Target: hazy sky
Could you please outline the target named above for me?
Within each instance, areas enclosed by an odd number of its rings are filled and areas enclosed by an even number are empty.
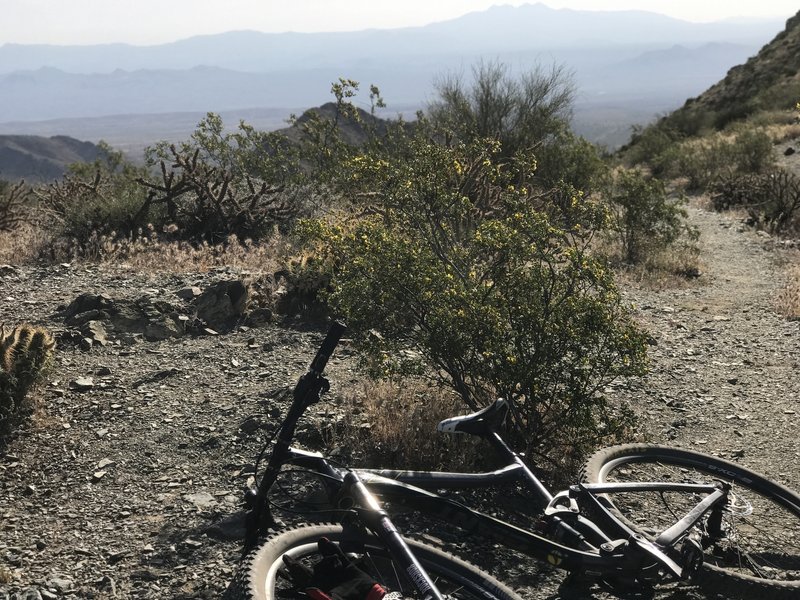
[[[22,43],[86,44],[110,42],[141,44],[161,43],[200,34],[246,29],[270,32],[297,31],[336,31],[413,26],[452,18],[497,4],[519,5],[529,3],[524,0],[0,0],[0,45],[11,42]],[[730,0],[545,0],[545,4],[553,8],[567,8],[587,10],[646,10],[693,21],[706,21],[734,17],[789,17],[800,9],[797,0],[761,0],[757,2],[738,2]]]

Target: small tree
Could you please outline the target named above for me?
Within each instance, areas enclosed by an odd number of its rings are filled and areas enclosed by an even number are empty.
[[[481,62],[472,68],[473,80],[468,86],[460,76],[449,76],[437,84],[438,99],[430,104],[427,113],[433,123],[454,133],[460,140],[481,139],[494,139],[500,142],[504,157],[512,156],[518,151],[540,145],[565,130],[571,118],[574,89],[571,75],[564,67],[553,65],[549,71],[539,67],[515,77],[511,75],[507,66],[497,62]]]

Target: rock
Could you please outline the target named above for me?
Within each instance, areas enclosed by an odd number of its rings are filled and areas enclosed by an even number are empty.
[[[181,337],[185,332],[185,321],[179,319],[178,313],[173,313],[148,324],[144,330],[144,337],[149,341],[160,341],[172,338]]]
[[[222,519],[211,525],[206,528],[205,532],[207,536],[216,539],[226,541],[235,541],[244,539],[246,532],[246,512],[240,511]]]
[[[76,380],[70,381],[69,385],[70,389],[80,392],[84,392],[92,390],[95,385],[92,377],[78,377]]]
[[[95,483],[99,482],[107,473],[107,471],[105,471],[101,470],[101,471],[94,472],[92,478],[92,482]]]
[[[197,317],[201,319],[216,331],[230,331],[245,313],[249,297],[249,291],[242,281],[236,280],[219,282],[209,287],[196,300]]]
[[[94,344],[98,344],[102,346],[106,346],[109,343],[105,327],[101,321],[95,320],[88,320],[81,328],[81,333],[84,337],[84,339],[89,339]]]
[[[246,324],[252,327],[263,327],[268,325],[273,322],[273,312],[267,308],[261,307],[253,310],[248,313],[245,319]]]
[[[97,467],[97,468],[101,470],[112,467],[116,465],[116,462],[110,459],[106,458],[105,458],[98,462]]]
[[[98,315],[102,312],[109,313],[114,311],[115,307],[113,299],[104,294],[97,295],[86,293],[80,295],[71,303],[67,307],[64,312],[64,319],[69,325],[72,319],[79,315],[90,312],[94,315]]]
[[[784,152],[784,156],[790,156],[794,154],[795,154],[796,150],[792,147],[790,146],[786,148],[786,149]]]
[[[14,275],[18,274],[18,269],[12,265],[6,264],[2,264],[0,267],[0,276],[6,277],[7,276]]]
[[[209,492],[198,492],[191,494],[185,494],[183,497],[184,500],[194,505],[199,510],[206,510],[212,508],[217,505],[216,499]]]
[[[261,420],[257,417],[251,416],[244,421],[240,424],[239,429],[243,434],[249,435],[260,429],[264,427],[264,425]]]
[[[53,576],[46,581],[46,587],[54,590],[62,594],[69,591],[74,585],[72,580],[68,578],[61,576]]]
[[[201,294],[201,289],[195,286],[189,286],[176,291],[175,295],[184,300],[193,300]]]

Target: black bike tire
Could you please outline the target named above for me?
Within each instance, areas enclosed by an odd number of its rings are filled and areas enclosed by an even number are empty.
[[[381,542],[374,536],[349,530],[345,531],[340,525],[325,524],[300,526],[272,534],[244,559],[224,596],[226,600],[274,600],[274,595],[268,592],[265,588],[268,575],[273,566],[281,564],[283,555],[295,548],[309,544],[314,544],[323,536],[333,541],[354,540],[376,547],[382,547]],[[441,573],[446,573],[466,582],[486,600],[522,600],[522,598],[505,585],[473,565],[445,551],[417,540],[406,539],[413,553],[426,569]]]
[[[671,447],[645,444],[629,444],[608,447],[598,451],[588,459],[581,472],[581,480],[588,483],[605,483],[605,474],[611,465],[619,465],[619,461],[632,462],[638,461],[663,462],[671,465],[699,468],[719,472],[725,479],[752,490],[780,504],[800,519],[800,494],[761,475],[732,462],[698,452]],[[734,573],[715,565],[705,564],[696,578],[697,583],[703,587],[731,597],[754,598],[759,594],[771,600],[797,600],[800,596],[800,581],[784,581],[764,579],[740,573]],[[617,510],[612,501],[606,494],[599,498],[613,509],[616,516],[634,530],[641,532],[640,528]]]

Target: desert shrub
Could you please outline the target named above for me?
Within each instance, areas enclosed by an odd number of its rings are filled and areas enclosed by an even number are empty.
[[[620,151],[627,163],[633,165],[648,164],[654,174],[659,175],[664,169],[662,156],[669,154],[675,146],[679,136],[673,131],[663,126],[651,125],[646,127],[634,126],[630,143]]]
[[[623,261],[632,264],[637,264],[667,249],[683,237],[689,239],[696,238],[696,233],[686,223],[685,199],[681,198],[675,199],[668,196],[663,182],[658,179],[647,176],[639,170],[621,170],[616,173],[611,192],[608,199],[614,216],[610,230],[620,245]]]
[[[0,179],[0,231],[8,232],[14,230],[26,220],[26,209],[31,196],[31,190],[23,181],[16,184]]]
[[[605,167],[597,149],[584,139],[574,135],[569,128],[574,98],[574,86],[571,74],[562,66],[554,65],[549,69],[538,67],[517,75],[512,74],[508,66],[498,62],[481,62],[473,67],[471,81],[466,83],[462,77],[452,76],[445,78],[437,84],[437,97],[427,108],[426,117],[441,139],[449,140],[454,139],[467,143],[480,139],[491,139],[499,142],[502,154],[500,160],[508,160],[523,151],[535,153],[539,164],[537,175],[542,187],[552,187],[562,182],[589,193],[594,190],[598,179],[605,175]]]
[[[121,152],[115,151],[103,143],[104,155],[93,163],[72,165],[62,180],[35,189],[40,206],[50,218],[50,226],[54,231],[55,236],[74,240],[76,246],[81,247],[96,232],[119,232],[128,233],[147,226],[151,222],[162,224],[164,218],[153,206],[144,211],[145,193],[136,180],[147,175],[146,168],[136,166],[125,160]]]
[[[688,185],[690,189],[704,190],[709,188],[719,175],[732,169],[745,173],[757,173],[769,168],[775,161],[771,137],[764,131],[754,127],[741,127],[730,133],[715,134],[702,139],[687,140],[671,147],[653,161],[659,165],[661,173],[666,176],[688,178]]]
[[[608,163],[601,156],[596,146],[568,131],[555,135],[551,143],[542,145],[535,150],[537,164],[536,179],[542,189],[554,188],[560,185],[565,184],[588,194],[601,190],[604,186],[609,173]]]
[[[267,237],[278,227],[290,223],[296,214],[283,193],[283,189],[244,174],[238,177],[237,172],[201,160],[199,147],[192,151],[180,150],[173,145],[169,150],[171,157],[170,163],[160,160],[161,181],[141,176],[136,182],[149,191],[138,212],[145,214],[155,211],[162,213],[166,222],[175,227],[176,234],[184,240],[218,242],[234,235],[242,239],[249,238],[257,240]]]
[[[737,169],[743,172],[758,173],[774,165],[773,142],[769,135],[762,128],[748,127],[742,127],[735,136],[735,146],[733,150],[734,162]]]
[[[473,81],[468,84],[459,76],[448,76],[436,85],[438,98],[428,106],[427,115],[440,129],[450,131],[462,141],[485,138],[499,140],[505,157],[513,156],[517,152],[544,143],[548,138],[565,130],[571,116],[574,91],[572,76],[563,67],[555,65],[548,70],[538,67],[514,77],[507,66],[498,62],[480,62],[472,68]]]
[[[364,156],[354,158],[353,176],[375,192],[372,211],[361,220],[319,225],[321,237],[329,244],[337,264],[331,301],[352,326],[372,374],[426,373],[450,386],[468,407],[476,408],[502,395],[511,401],[513,427],[519,442],[530,451],[553,457],[581,451],[620,423],[609,417],[606,402],[598,391],[614,377],[641,372],[644,359],[643,337],[629,318],[614,285],[612,274],[587,250],[593,231],[605,225],[606,212],[586,196],[575,193],[567,202],[536,191],[531,156],[517,155],[510,164],[497,142],[480,141],[444,146],[419,136],[411,144],[411,151],[403,159],[376,161]]]
[[[31,388],[41,377],[51,358],[55,343],[49,332],[44,329],[25,324],[10,329],[0,326],[0,435],[7,434],[25,408],[24,402]]]
[[[740,206],[748,211],[750,224],[775,233],[797,232],[798,228],[798,210],[800,210],[800,178],[785,169],[775,169],[764,173],[752,174],[743,174],[733,171],[720,175],[712,188],[711,202],[718,211]]]
[[[193,156],[196,152],[198,161],[231,174],[232,179],[238,180],[247,177],[270,182],[274,186],[281,186],[292,182],[300,175],[300,158],[296,147],[281,132],[267,132],[258,130],[244,121],[240,121],[235,131],[227,132],[221,116],[210,111],[198,124],[189,139],[176,145],[161,141],[145,150],[146,163],[151,167],[159,167],[161,163],[171,164],[176,153],[181,156]]]

